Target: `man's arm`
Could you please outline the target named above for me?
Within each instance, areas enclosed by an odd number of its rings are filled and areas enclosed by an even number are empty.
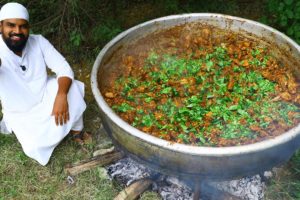
[[[68,77],[61,77],[59,78],[58,79],[58,89],[56,97],[54,103],[52,113],[55,117],[55,121],[56,125],[62,125],[66,123],[69,119],[69,112],[67,96],[69,89],[73,80]]]

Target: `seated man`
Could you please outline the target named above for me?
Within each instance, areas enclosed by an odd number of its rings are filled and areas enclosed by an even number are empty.
[[[3,119],[1,125],[5,124],[9,132],[14,132],[26,155],[36,160],[43,165],[47,164],[54,149],[66,135],[70,132],[74,134],[81,135],[83,127],[83,121],[82,116],[85,109],[86,105],[83,99],[84,91],[84,84],[78,81],[74,81],[73,72],[66,60],[42,35],[29,35],[29,17],[27,9],[19,3],[7,3],[1,8],[0,15],[0,28],[2,35],[0,38],[0,56],[1,60],[0,73],[0,97],[2,105]],[[47,75],[46,67],[50,68],[57,76],[50,78]]]

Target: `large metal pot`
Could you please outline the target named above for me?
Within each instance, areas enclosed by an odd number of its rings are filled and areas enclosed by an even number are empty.
[[[92,72],[91,81],[93,93],[99,106],[104,127],[111,137],[116,145],[131,156],[141,162],[145,163],[154,169],[169,174],[189,178],[227,179],[261,172],[288,161],[291,156],[299,146],[300,138],[300,125],[277,137],[253,144],[240,146],[228,147],[199,147],[173,143],[151,136],[133,127],[124,121],[108,106],[100,92],[98,83],[102,84],[101,80],[101,76],[110,76],[105,71],[109,70],[108,66],[103,67],[105,63],[114,59],[114,52],[121,48],[126,48],[126,44],[138,39],[152,32],[188,22],[198,21],[236,32],[247,32],[255,37],[264,38],[264,41],[273,43],[273,47],[280,51],[284,60],[294,71],[298,78],[300,78],[299,72],[300,48],[297,44],[285,35],[268,26],[249,20],[225,15],[224,14],[189,14],[169,16],[153,20],[136,26],[120,34],[107,44],[99,54],[94,64]]]

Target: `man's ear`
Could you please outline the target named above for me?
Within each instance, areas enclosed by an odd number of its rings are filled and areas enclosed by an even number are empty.
[[[0,34],[2,34],[2,29],[3,21],[1,21],[0,24]]]

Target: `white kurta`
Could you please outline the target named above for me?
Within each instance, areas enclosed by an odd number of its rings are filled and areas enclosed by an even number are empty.
[[[78,81],[73,81],[69,91],[68,96],[69,110],[70,120],[64,126],[56,126],[54,117],[51,114],[58,87],[57,78],[64,76],[71,78],[73,80],[73,72],[63,56],[41,35],[30,35],[21,57],[13,53],[6,45],[0,35],[0,57],[2,63],[0,69],[0,97],[2,105],[3,119],[7,128],[15,133],[26,155],[36,160],[43,165],[47,164],[54,149],[59,143],[68,133],[71,129],[76,121],[81,117],[86,105],[83,99],[84,93],[84,84]],[[56,74],[56,78],[48,78],[46,68],[47,66]],[[24,72],[20,66],[24,66],[26,69]]]

